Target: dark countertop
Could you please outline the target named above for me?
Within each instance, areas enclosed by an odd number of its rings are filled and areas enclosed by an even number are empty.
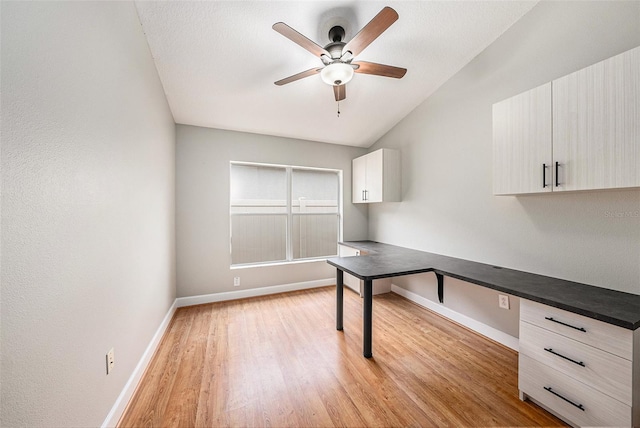
[[[635,331],[640,325],[640,295],[633,294],[555,278],[431,253],[370,241],[350,241],[341,243],[368,254],[357,257],[339,257],[327,259],[328,263],[360,279],[369,280],[427,272],[433,272],[479,285],[512,295],[555,307]]]

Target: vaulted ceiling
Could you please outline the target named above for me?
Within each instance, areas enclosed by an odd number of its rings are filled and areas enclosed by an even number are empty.
[[[364,147],[370,146],[533,7],[537,1],[346,1],[136,1],[136,6],[171,109],[177,123]],[[282,86],[275,86],[274,81],[323,64],[319,59],[272,29],[274,23],[282,21],[323,47],[329,42],[328,31],[334,25],[344,26],[347,42],[385,6],[391,6],[399,15],[399,19],[355,59],[408,68],[408,72],[401,80],[357,73],[347,85],[347,98],[338,107],[331,88],[316,75]]]

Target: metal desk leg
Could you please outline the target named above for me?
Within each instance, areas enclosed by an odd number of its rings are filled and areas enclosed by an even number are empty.
[[[438,287],[438,298],[440,303],[443,303],[444,283],[443,275],[441,274],[435,273],[436,277],[437,277]]]
[[[372,358],[372,280],[364,280],[363,323],[363,354],[365,358]]]
[[[336,329],[342,332],[343,328],[343,293],[344,289],[343,282],[343,271],[337,268],[336,277]]]

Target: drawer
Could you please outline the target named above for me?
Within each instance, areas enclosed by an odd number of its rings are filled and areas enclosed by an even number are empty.
[[[630,406],[632,405],[632,365],[630,361],[588,345],[525,322],[520,321],[519,352],[551,367],[616,399]]]
[[[631,426],[632,408],[620,402],[593,388],[589,387],[566,375],[521,353],[519,357],[519,387],[520,391],[570,423],[581,426]]]
[[[525,299],[521,299],[520,306],[520,319],[543,328],[614,354],[632,361],[633,331],[620,327],[553,307],[530,301]]]

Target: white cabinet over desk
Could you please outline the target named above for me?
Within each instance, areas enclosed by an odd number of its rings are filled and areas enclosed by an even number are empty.
[[[493,149],[494,169],[493,186],[494,194],[501,195],[633,187],[640,187],[640,46],[633,49],[493,105]]]
[[[635,187],[640,186],[640,47],[634,49],[553,81],[553,149],[554,161],[558,163],[558,186],[553,191]]]
[[[551,82],[498,103],[493,106],[493,184],[494,194],[508,194],[546,192],[552,191],[552,137]]]
[[[389,149],[380,149],[365,155],[354,159],[352,163],[352,203],[394,202],[401,201],[400,151]]]

